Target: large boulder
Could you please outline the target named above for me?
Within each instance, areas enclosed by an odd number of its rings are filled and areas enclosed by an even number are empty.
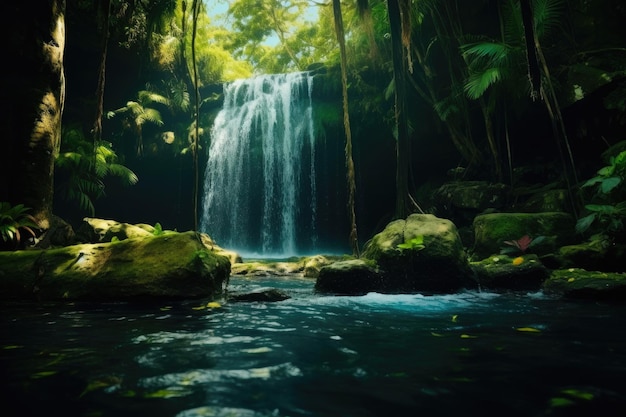
[[[541,244],[532,247],[532,252],[540,256],[556,253],[561,246],[574,243],[578,240],[575,231],[575,220],[570,214],[561,212],[548,212],[544,213],[495,213],[479,215],[473,221],[474,235],[474,244],[472,260],[482,260],[492,255],[500,253],[502,248],[506,246],[504,241],[516,241],[528,235],[532,240],[542,235]]]
[[[449,220],[439,218],[430,214],[412,214],[405,220],[392,221],[381,233],[374,236],[367,244],[362,255],[364,259],[361,264],[356,264],[352,261],[343,262],[322,268],[316,286],[317,291],[343,293],[352,292],[356,294],[371,291],[390,293],[417,292],[451,293],[463,288],[476,286],[471,278],[472,273],[455,225]]]
[[[230,263],[228,258],[213,252],[202,243],[195,232],[172,232],[162,235],[149,235],[144,237],[97,244],[82,244],[46,250],[31,250],[0,253],[0,299],[74,300],[108,301],[154,298],[191,298],[220,296],[230,275]]]

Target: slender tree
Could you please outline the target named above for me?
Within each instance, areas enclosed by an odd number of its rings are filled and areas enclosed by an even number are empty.
[[[2,160],[0,164],[0,201],[7,201],[12,204],[23,204],[32,209],[32,214],[42,229],[49,229],[52,212],[54,161],[59,149],[61,133],[61,124],[65,95],[64,61],[66,0],[34,1],[6,2],[7,14],[17,25],[11,26],[5,46],[10,64],[5,65],[3,79],[5,84],[1,87],[3,101],[6,105],[0,115],[5,139],[0,142],[0,153]]]
[[[200,105],[198,73],[196,54],[196,40],[198,16],[202,2],[197,0],[193,0],[192,9],[193,24],[192,33],[192,59],[193,73],[194,95],[194,119],[195,139],[191,146],[194,165],[193,213],[194,221],[194,231],[198,232],[198,221],[199,169],[198,153],[200,136],[199,127],[199,109]]]
[[[408,182],[409,178],[410,146],[406,97],[407,85],[407,64],[412,65],[409,56],[405,51],[410,50],[410,2],[406,0],[387,0],[391,35],[393,71],[395,84],[395,119],[397,135],[396,140],[396,195],[395,218],[404,218],[415,209],[419,209],[409,194]]]
[[[344,128],[346,136],[345,155],[347,174],[348,196],[348,210],[350,225],[350,229],[349,240],[354,256],[360,256],[359,249],[356,220],[355,203],[356,186],[355,179],[355,170],[352,155],[352,138],[350,124],[348,97],[347,65],[345,37],[340,0],[333,0],[333,13],[335,25],[335,32],[340,48],[341,68],[343,107],[343,116]]]

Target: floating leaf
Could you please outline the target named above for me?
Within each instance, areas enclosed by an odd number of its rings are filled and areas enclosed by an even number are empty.
[[[31,378],[36,379],[38,379],[51,376],[57,374],[57,371],[42,371],[31,375]]]
[[[555,397],[550,400],[550,405],[553,407],[561,407],[573,405],[575,403],[571,400],[566,398],[559,397]]]
[[[456,323],[458,318],[458,315],[454,314],[456,315],[452,315],[451,320],[452,322]]]
[[[582,391],[575,389],[566,389],[561,391],[561,393],[566,394],[572,397],[579,399],[587,400],[591,400],[594,398],[594,394],[588,392]]]
[[[209,302],[206,306],[206,307],[214,309],[222,307],[220,303],[216,302]]]
[[[520,332],[535,333],[540,333],[541,331],[542,330],[532,327],[520,327],[515,329]]]
[[[474,339],[479,337],[477,336],[466,334],[462,334],[460,337],[463,339]]]
[[[444,335],[439,333],[431,332],[431,335],[437,337],[444,337]]]
[[[144,398],[161,398],[165,399],[183,397],[191,394],[193,391],[177,388],[168,388],[144,394]]]

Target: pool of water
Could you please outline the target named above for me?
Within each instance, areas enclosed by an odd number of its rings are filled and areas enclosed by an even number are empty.
[[[400,416],[621,416],[626,408],[626,306],[552,299],[541,294],[502,294],[471,292],[453,295],[393,295],[371,294],[354,298],[315,295],[312,280],[272,277],[260,279],[231,278],[230,291],[246,291],[269,286],[289,292],[293,298],[279,303],[210,303],[206,300],[153,303],[63,304],[6,303],[0,307],[0,360],[2,403],[3,415],[19,415],[195,417],[206,416],[335,416],[339,417]]]

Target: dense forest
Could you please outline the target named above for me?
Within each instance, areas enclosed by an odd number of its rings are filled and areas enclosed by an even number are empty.
[[[324,216],[333,217],[321,231],[358,254],[359,245],[389,221],[414,212],[431,212],[463,223],[436,197],[439,186],[450,181],[483,181],[513,188],[506,205],[510,210],[532,192],[561,192],[560,208],[582,219],[580,230],[598,226],[624,233],[626,148],[615,148],[624,138],[626,119],[626,6],[619,0],[352,0],[346,1],[266,0],[207,1],[189,0],[48,0],[40,10],[28,5],[8,5],[12,25],[3,91],[6,106],[1,119],[6,132],[1,149],[0,214],[28,234],[34,220],[45,229],[52,213],[76,225],[85,215],[154,224],[181,231],[197,228],[201,177],[210,147],[212,121],[221,105],[223,83],[256,75],[310,70],[315,76],[315,117],[320,155],[324,155]],[[58,102],[50,122],[32,114],[46,102],[36,91],[52,90]],[[55,47],[57,62],[41,55],[41,44]],[[3,240],[15,240],[11,229],[3,224]],[[47,127],[52,133],[33,138]],[[55,166],[44,165],[47,157]]]

